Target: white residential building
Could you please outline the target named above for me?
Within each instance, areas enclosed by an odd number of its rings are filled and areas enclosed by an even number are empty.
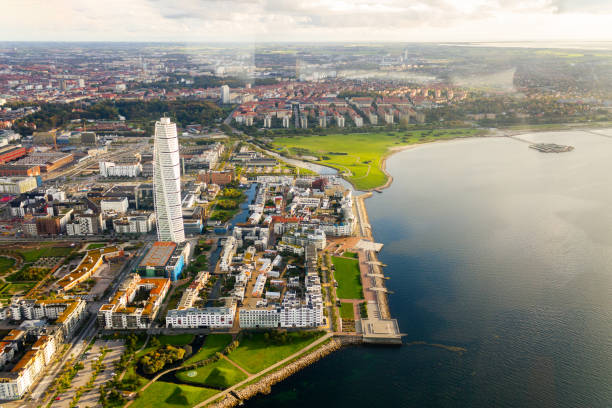
[[[142,171],[142,166],[140,163],[126,164],[117,164],[113,162],[100,161],[99,164],[100,176],[105,177],[137,177],[141,175]]]
[[[145,234],[151,232],[153,228],[155,221],[155,213],[148,213],[150,214],[138,215],[131,215],[124,217],[113,219],[113,229],[118,233],[130,233]]]
[[[221,92],[220,90],[221,96],[221,100],[223,104],[227,104],[231,103],[231,98],[230,89],[228,85],[225,85],[221,86]]]
[[[278,308],[272,307],[266,308],[241,308],[239,311],[239,320],[240,328],[276,328],[280,327],[280,313]]]
[[[100,205],[101,210],[103,213],[108,212],[114,212],[120,214],[127,212],[129,206],[128,197],[118,197],[116,198],[108,198],[101,200]]]
[[[232,235],[226,239],[226,240],[220,256],[220,267],[221,271],[228,271],[232,261],[234,254],[236,253],[237,245],[236,239]]]
[[[166,327],[177,328],[231,328],[234,323],[234,318],[236,310],[236,304],[226,307],[217,307],[178,309],[169,310],[166,317]]]
[[[300,246],[305,247],[310,244],[315,245],[315,249],[322,250],[326,247],[326,237],[325,232],[321,229],[308,229],[307,227],[303,227],[298,229],[294,229],[287,232],[282,236],[282,242],[288,244],[292,244]]]
[[[35,177],[13,177],[9,178],[0,178],[0,193],[8,194],[12,194],[16,195],[34,190],[38,187],[37,182]]]
[[[296,307],[282,307],[280,310],[280,326],[285,328],[296,327],[316,327],[321,325],[323,320],[323,308],[312,305],[303,305]]]
[[[66,228],[67,234],[71,236],[88,235],[95,235],[103,233],[106,228],[106,223],[104,222],[100,213],[96,213],[90,212],[91,213],[76,214],[73,221],[66,224]]]

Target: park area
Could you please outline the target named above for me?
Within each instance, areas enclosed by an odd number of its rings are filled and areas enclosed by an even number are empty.
[[[183,382],[201,385],[222,390],[231,386],[247,378],[247,375],[224,358],[215,362],[192,370],[183,371],[176,374],[176,377]]]
[[[403,146],[477,135],[479,131],[475,129],[437,129],[433,130],[417,130],[395,131],[376,133],[358,133],[305,136],[281,137],[274,139],[273,146],[279,153],[291,156],[317,157],[319,163],[333,167],[340,171],[357,189],[364,190],[372,189],[383,186],[387,181],[387,177],[381,167],[383,159],[392,148]]]
[[[171,407],[191,407],[232,386],[249,379],[261,371],[297,353],[322,336],[325,332],[302,331],[298,332],[268,331],[266,332],[243,332],[235,340],[231,334],[210,334],[204,337],[187,334],[151,336],[145,345],[144,337],[128,339],[129,350],[120,371],[125,370],[125,375],[112,387],[125,391],[139,391],[140,397],[133,402],[132,407],[146,407],[160,404]],[[181,359],[157,366],[158,370],[154,372],[147,372],[143,362],[149,366],[152,358],[163,358],[163,353],[170,347],[175,354],[177,348],[186,351]],[[146,386],[154,377],[166,370],[170,370],[164,376]]]
[[[232,340],[232,336],[229,334],[211,334],[206,337],[204,342],[201,348],[194,354],[189,358],[186,361],[187,364],[195,363],[209,358],[218,353],[222,352],[229,344]]]
[[[337,295],[338,299],[363,299],[363,290],[361,280],[359,263],[358,259],[341,257],[332,257],[332,262],[334,266],[334,276],[336,281],[338,282]]]
[[[134,408],[146,408],[163,406],[170,408],[178,408],[191,407],[202,401],[206,400],[219,391],[210,389],[182,384],[177,384],[161,381],[157,381],[145,390],[142,395],[130,406]]]
[[[340,315],[342,319],[353,320],[355,319],[354,308],[354,307],[353,303],[341,303],[340,311]]]
[[[231,353],[229,357],[230,359],[252,374],[256,373],[293,354],[317,339],[322,336],[323,332],[300,332],[282,333],[278,332],[252,333],[246,332],[240,341],[238,348]]]
[[[44,280],[54,267],[64,261],[65,258],[73,253],[75,249],[74,247],[58,244],[48,243],[41,243],[36,245],[8,246],[0,248],[0,301],[5,304],[10,303],[12,296],[22,296],[26,294],[40,282]]]

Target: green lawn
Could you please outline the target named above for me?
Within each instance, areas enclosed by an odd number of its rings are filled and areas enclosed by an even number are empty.
[[[148,353],[157,349],[162,346],[167,345],[171,345],[179,347],[189,344],[193,342],[195,336],[192,334],[180,334],[176,335],[162,335],[156,336],[160,343],[160,346],[151,346],[153,336],[147,344],[146,348],[136,353],[135,357],[137,361],[141,357]]]
[[[177,335],[162,335],[158,336],[158,339],[162,345],[184,346],[193,342],[195,336],[192,334],[179,334]]]
[[[105,247],[107,245],[104,243],[90,243],[87,247],[86,249],[89,250],[91,250]]]
[[[359,264],[359,260],[339,257],[332,257],[332,262],[335,267],[334,277],[338,283],[337,296],[341,299],[363,299],[363,290],[361,282]]]
[[[232,341],[232,336],[229,334],[209,334],[205,339],[204,343],[200,349],[186,361],[186,364],[190,364],[207,359],[214,355],[215,353],[220,352]]]
[[[136,372],[136,365],[134,364],[130,364],[127,368],[125,374],[123,378],[123,381],[128,381],[132,380],[138,384],[138,388],[139,388],[145,385],[149,380],[144,377],[143,377]]]
[[[70,247],[62,247],[47,246],[36,249],[26,250],[21,250],[17,251],[24,257],[24,262],[34,262],[42,257],[61,257],[68,256],[72,252],[74,248]]]
[[[351,303],[341,303],[340,311],[340,315],[342,319],[346,319],[355,320],[354,309],[353,304]]]
[[[6,293],[12,295],[18,293],[24,293],[31,289],[31,288],[35,286],[36,282],[16,282],[18,283],[12,282],[8,287],[4,288],[3,287],[2,293]]]
[[[190,370],[182,371],[176,374],[177,378],[182,381],[195,384],[202,385],[219,389],[225,389],[247,378],[246,374],[245,374],[225,359],[222,359],[217,362],[200,367],[194,370]]]
[[[3,257],[5,256],[0,256],[0,275],[4,274],[11,268],[15,265],[15,260],[11,258]]]
[[[380,168],[382,159],[388,152],[390,148],[405,145],[429,142],[437,140],[474,136],[481,131],[474,129],[440,129],[436,130],[413,130],[373,133],[334,134],[330,135],[281,137],[275,139],[273,145],[282,153],[294,156],[312,156],[320,158],[320,163],[331,166],[337,169],[359,189],[364,190],[379,187],[386,183],[387,177]]]
[[[136,400],[131,406],[135,408],[142,408],[157,407],[161,406],[170,408],[181,407],[191,407],[215,395],[219,391],[200,387],[158,381],[154,383],[143,392],[141,397]]]
[[[342,254],[343,257],[354,258],[354,259],[358,259],[358,254],[354,252],[349,252],[347,251]]]
[[[254,374],[266,368],[300,350],[321,336],[323,332],[292,332],[287,334],[289,341],[285,344],[280,345],[274,344],[269,340],[265,340],[264,333],[251,333],[251,339],[246,335],[241,339],[239,347],[228,356],[228,357],[249,372]]]

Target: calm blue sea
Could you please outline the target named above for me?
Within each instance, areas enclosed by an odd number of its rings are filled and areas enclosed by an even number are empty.
[[[396,179],[390,188],[366,201],[376,240],[385,244],[379,258],[388,266],[391,311],[406,335],[405,342],[419,341],[464,347],[468,351],[460,353],[429,346],[405,346],[398,348],[350,347],[334,354],[273,387],[273,394],[248,401],[246,407],[483,407],[570,407],[607,408],[612,406],[612,130],[596,130],[600,135],[578,131],[522,135],[522,139],[574,145],[573,153],[544,154],[528,148],[528,144],[505,138],[468,139],[422,146],[393,155],[386,165]]]

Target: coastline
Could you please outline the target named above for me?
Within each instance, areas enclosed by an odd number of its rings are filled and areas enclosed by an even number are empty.
[[[207,406],[218,408],[228,408],[240,405],[245,401],[260,394],[268,394],[272,392],[271,387],[310,365],[345,346],[365,343],[361,337],[333,335],[329,342],[312,350],[306,351],[297,358],[276,370],[265,374],[248,384],[234,390],[230,390],[212,401]],[[492,129],[489,133],[480,135],[447,139],[401,146],[392,147],[381,157],[380,164],[381,169],[387,177],[386,183],[382,186],[366,190],[357,190],[353,182],[346,178],[342,177],[351,184],[356,192],[361,191],[360,195],[355,195],[359,222],[357,235],[374,242],[370,221],[365,203],[366,199],[372,196],[374,191],[389,188],[394,180],[393,176],[387,171],[386,166],[387,159],[396,153],[430,144],[452,142],[462,139],[510,137],[533,133],[573,131],[590,131],[594,128],[577,128],[551,129],[524,129],[519,130],[505,129]],[[370,263],[377,276],[375,282],[377,287],[385,287],[386,278],[383,278],[382,267],[375,252],[371,252]],[[426,346],[438,348],[457,353],[467,352],[466,348],[434,343],[428,343],[421,341],[415,341],[405,344],[409,346]],[[378,309],[383,319],[392,319],[388,304],[387,292],[377,292],[377,299]],[[291,157],[295,160],[306,162],[339,170],[333,166],[299,158]],[[612,129],[609,127],[601,127],[595,129]],[[279,157],[284,157],[277,153]]]
[[[272,393],[272,386],[295,374],[301,370],[315,363],[323,358],[344,347],[357,343],[354,338],[334,336],[326,343],[312,351],[308,351],[294,360],[283,366],[279,369],[266,374],[260,377],[252,382],[226,393],[224,396],[210,397],[215,399],[206,406],[213,408],[228,408],[237,406],[250,399],[260,394],[265,395]],[[196,407],[204,406],[200,404]]]
[[[386,169],[386,161],[393,154],[425,145],[455,141],[461,139],[487,138],[496,137],[513,137],[527,134],[549,132],[580,131],[591,132],[598,130],[612,129],[612,123],[607,122],[603,123],[593,123],[591,127],[583,124],[565,124],[543,125],[548,127],[537,127],[513,128],[493,128],[485,129],[488,133],[471,136],[460,136],[452,138],[405,145],[392,147],[381,157],[379,164],[381,170],[388,179],[383,185],[363,190],[356,188],[355,183],[348,178],[341,175],[342,169],[329,164],[311,160],[305,158],[294,156],[287,156],[255,144],[259,148],[267,153],[279,158],[284,158],[315,165],[329,168],[335,170],[340,178],[341,177],[350,184],[355,191],[369,192],[383,190],[389,187],[393,181],[393,176]]]
[[[579,126],[573,127],[568,124],[560,126],[559,128],[542,128],[520,129],[510,129],[498,128],[490,129],[488,134],[458,137],[450,139],[438,140],[427,142],[401,146],[392,147],[380,160],[380,167],[387,178],[387,182],[382,186],[365,190],[357,190],[359,191],[370,192],[378,190],[383,190],[389,187],[393,181],[393,176],[386,170],[386,162],[393,154],[426,145],[430,145],[434,144],[452,142],[462,139],[491,138],[509,138],[534,133],[557,132],[562,132],[579,131],[591,133],[595,130],[601,130],[612,129],[612,124],[606,122],[605,126],[598,127],[594,126],[590,127]],[[346,180],[353,185],[354,185],[350,180]]]

